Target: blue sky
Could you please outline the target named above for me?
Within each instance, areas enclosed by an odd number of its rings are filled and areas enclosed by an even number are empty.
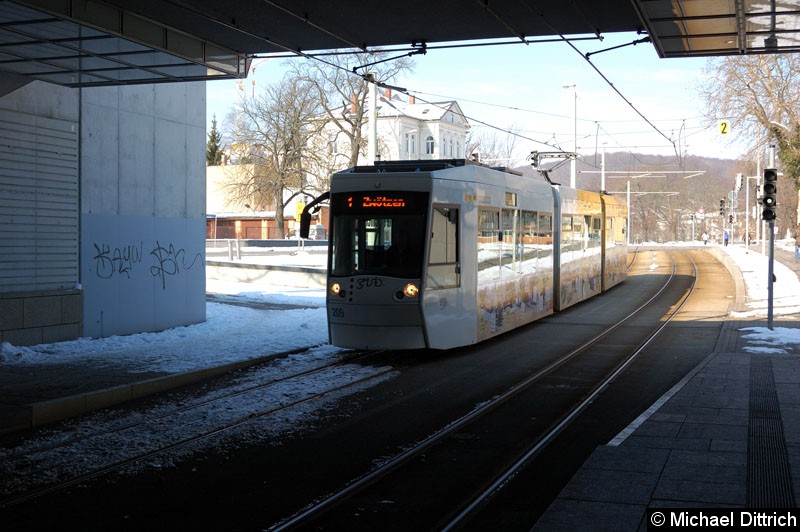
[[[735,130],[726,136],[719,135],[717,121],[709,122],[703,115],[703,102],[697,93],[706,58],[660,59],[651,43],[645,43],[591,55],[592,62],[655,128],[642,119],[576,51],[563,41],[545,44],[494,46],[439,50],[429,50],[427,54],[414,57],[415,70],[392,82],[427,101],[456,100],[473,124],[474,134],[489,129],[474,120],[485,122],[502,129],[513,127],[527,138],[518,140],[518,155],[521,160],[532,150],[549,151],[553,149],[534,140],[571,149],[574,133],[574,101],[577,93],[577,132],[579,153],[591,154],[605,146],[608,151],[632,151],[641,153],[674,154],[677,145],[682,152],[710,157],[735,158],[743,153],[744,139],[737,138]],[[220,81],[207,83],[207,117],[209,128],[213,114],[221,124],[240,93],[239,86],[251,93],[283,76],[286,60],[256,61],[255,72],[242,82]],[[595,40],[574,43],[583,52],[592,52],[630,42],[642,37],[635,34],[609,34],[602,42]],[[562,87],[575,84],[575,89]]]

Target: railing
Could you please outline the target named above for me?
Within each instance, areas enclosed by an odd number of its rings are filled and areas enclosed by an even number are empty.
[[[275,253],[285,253],[289,251],[306,249],[315,253],[321,253],[327,250],[327,240],[273,239],[269,240],[251,239],[206,239],[206,253],[207,259],[223,259],[227,256],[227,260],[242,260],[242,257],[253,256],[263,256]],[[274,248],[280,248],[279,252]]]

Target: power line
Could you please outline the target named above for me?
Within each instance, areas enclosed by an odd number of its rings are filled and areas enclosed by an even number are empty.
[[[674,142],[662,132],[621,93],[614,85],[589,58],[589,55],[583,53],[548,21],[546,17],[540,12],[534,9],[529,3],[525,3],[529,10],[541,18],[542,21],[557,35],[585,60],[608,85],[647,123],[657,132],[672,144],[678,152]],[[638,44],[636,42],[631,44]]]
[[[648,124],[658,133],[668,141],[674,145],[675,145],[674,141],[671,139],[659,129],[629,100],[621,92],[600,70],[592,61],[571,43],[567,41],[568,44],[578,53],[583,57],[601,77],[620,97],[632,109]]]
[[[462,113],[461,116],[471,121],[482,125],[519,138],[557,149],[561,149],[561,148],[550,143],[525,136],[513,131],[499,127],[489,123]],[[445,107],[441,106],[437,103],[415,96],[415,97],[423,102],[441,109],[447,110]],[[402,92],[410,93],[410,91],[404,91]]]
[[[668,141],[677,152],[677,147],[674,141],[665,134],[649,119],[635,107],[631,101],[626,98],[589,58],[586,54],[582,53],[567,37],[556,31],[554,27],[546,21],[541,13],[537,13],[554,32],[559,36],[559,40],[566,43],[585,60],[589,63],[596,72],[618,95],[632,109],[654,130]],[[367,65],[357,66],[350,70],[338,64],[324,59],[318,55],[314,55],[300,51],[291,50],[298,56],[320,62],[334,68],[342,70],[349,74],[359,76],[367,82],[374,82],[377,86],[394,90],[407,94],[413,93],[406,88],[394,86],[377,80],[368,79],[367,74],[359,74],[357,70]],[[556,149],[562,149],[550,143],[532,138],[467,115],[462,116],[473,122],[519,138]],[[416,53],[426,53],[419,50],[431,49],[423,45],[420,49],[415,43],[413,47]],[[435,103],[420,97],[420,101],[442,108]],[[527,112],[536,112],[519,108],[508,107],[509,109]],[[563,117],[563,115],[549,114],[550,116]],[[414,92],[415,97],[419,94],[426,94],[421,92]],[[473,46],[482,46],[482,43],[477,43]]]
[[[574,116],[566,115],[519,107],[454,96],[443,95],[424,91],[409,90],[408,92],[413,95],[425,95],[438,98],[454,99],[460,102],[465,102],[508,110],[541,115],[573,120]],[[641,121],[640,119],[602,120],[598,120],[590,118],[584,118],[578,117],[578,121],[595,123],[599,122],[606,123],[623,123],[630,122],[637,123]],[[691,116],[693,117],[683,118],[655,119],[651,122],[680,122],[684,121],[705,118],[701,115]]]

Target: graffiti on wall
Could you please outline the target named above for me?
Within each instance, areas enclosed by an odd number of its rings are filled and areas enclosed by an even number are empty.
[[[143,243],[141,241],[138,246],[129,244],[125,246],[111,248],[110,244],[102,243],[103,244],[93,243],[96,253],[93,259],[95,266],[95,272],[97,276],[102,279],[109,279],[117,275],[123,275],[129,278],[136,264],[141,262],[142,258]]]
[[[161,279],[162,289],[166,290],[166,280],[168,276],[175,276],[181,274],[181,267],[185,270],[190,270],[199,260],[202,264],[203,259],[201,253],[196,253],[190,262],[187,261],[188,256],[183,248],[178,249],[171,243],[165,247],[156,240],[156,245],[150,253],[155,259],[156,264],[150,266],[150,271],[153,276]]]
[[[98,243],[93,243],[95,253],[92,258],[96,276],[101,279],[111,279],[118,275],[129,279],[139,267],[146,260],[144,243],[113,246],[107,243]],[[201,253],[196,253],[192,256],[188,254],[184,248],[177,247],[172,243],[163,243],[156,241],[149,251],[148,256],[150,260],[148,272],[160,281],[162,290],[166,290],[168,278],[179,275],[184,271],[191,270],[198,262],[203,264],[203,257]]]

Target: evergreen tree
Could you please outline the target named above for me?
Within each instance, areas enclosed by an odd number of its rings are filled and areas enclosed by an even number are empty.
[[[212,128],[208,135],[208,139],[206,153],[207,166],[216,166],[221,164],[222,158],[222,148],[221,144],[222,136],[217,129],[217,125],[216,116],[214,115],[212,119]]]

